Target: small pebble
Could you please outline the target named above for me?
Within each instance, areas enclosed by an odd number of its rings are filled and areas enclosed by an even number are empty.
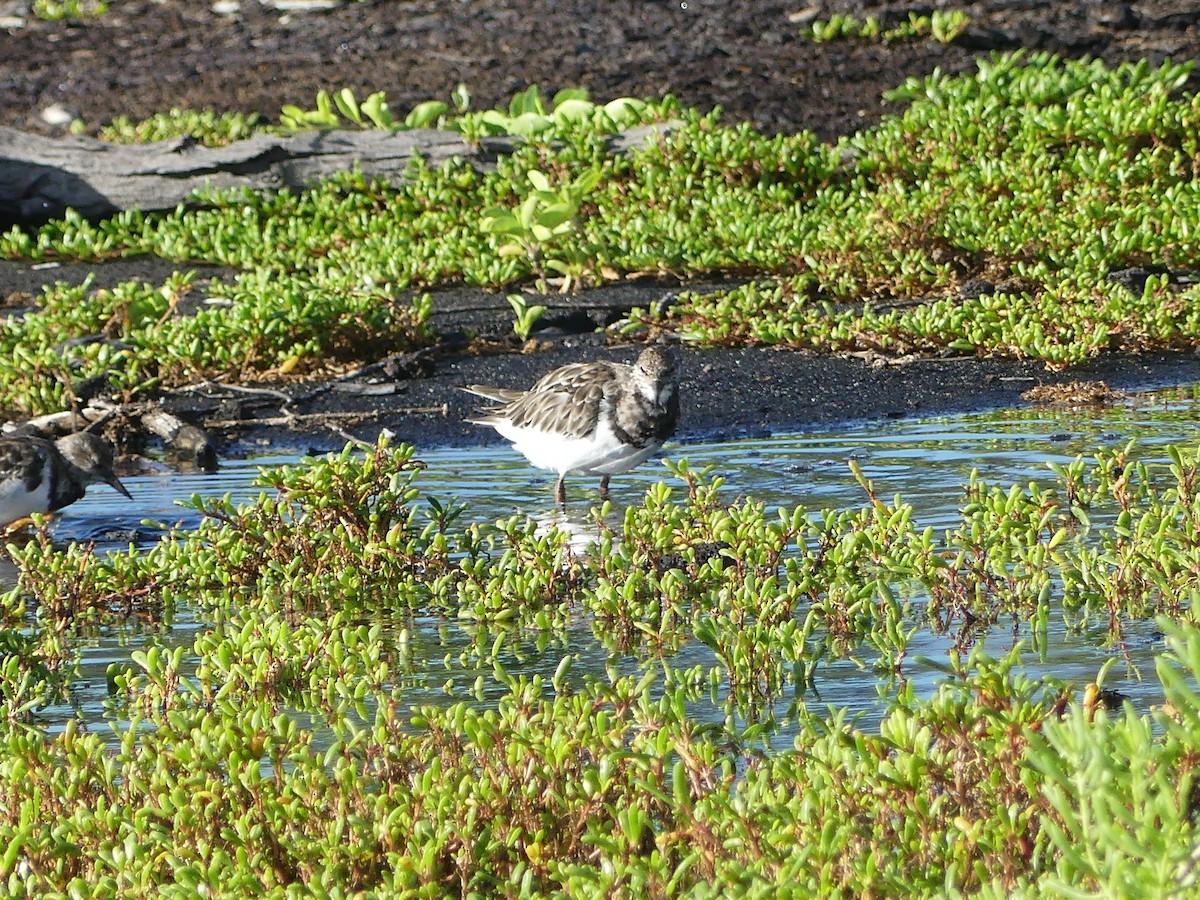
[[[823,11],[820,4],[815,3],[808,6],[788,14],[786,19],[790,24],[802,27],[806,27],[816,20],[821,17]]]
[[[959,289],[959,296],[965,299],[974,299],[986,295],[992,295],[996,292],[996,288],[994,284],[984,279],[969,279],[962,284]]]
[[[1107,0],[1099,0],[1099,2],[1092,2],[1088,10],[1088,18],[1092,24],[1117,29],[1125,29],[1136,28],[1139,19],[1128,2],[1107,2]]]
[[[57,127],[67,127],[74,121],[81,118],[81,114],[75,109],[55,103],[44,108],[40,114],[41,120],[49,125]]]
[[[218,15],[233,15],[240,12],[241,5],[240,0],[218,0],[211,5],[212,12]]]

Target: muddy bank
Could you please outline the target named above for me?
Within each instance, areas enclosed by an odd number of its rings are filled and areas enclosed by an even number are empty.
[[[802,34],[813,21],[842,13],[877,16],[886,28],[936,6],[881,0],[614,2],[603,5],[547,0],[448,3],[438,0],[345,2],[325,11],[284,10],[259,0],[215,4],[176,0],[129,0],[95,21],[46,23],[30,18],[26,0],[0,0],[0,124],[61,134],[39,116],[51,104],[82,116],[91,130],[118,115],[138,119],[175,106],[260,112],[271,119],[285,103],[309,104],[318,89],[384,90],[398,111],[467,83],[477,109],[500,104],[528,85],[587,87],[597,99],[675,93],[686,106],[725,108],[725,121],[747,121],[766,131],[814,130],[825,141],[852,133],[896,109],[881,94],[912,76],[969,71],[992,51],[1022,48],[1118,61],[1200,58],[1200,12],[1192,0],[1089,0],[1085,2],[982,0],[954,5],[971,17],[970,27],[950,45],[926,39],[813,41]],[[512,352],[511,313],[501,295],[463,289],[440,292],[435,301],[440,346],[339,381],[229,386],[200,385],[167,398],[167,406],[212,429],[226,455],[263,447],[333,450],[349,435],[370,440],[384,427],[421,446],[497,442],[494,433],[462,422],[478,401],[456,389],[469,381],[524,388],[556,365],[606,355],[628,360],[638,351],[594,332],[633,307],[667,302],[680,285],[634,283],[553,299],[533,354]],[[1072,370],[1053,373],[1037,362],[965,358],[916,360],[901,364],[764,349],[680,349],[684,399],[680,439],[790,431],[857,421],[975,410],[1021,403],[1019,393],[1038,384],[1097,378],[1126,391],[1200,380],[1200,364],[1190,355],[1105,357]],[[174,269],[199,268],[198,279],[226,275],[226,270],[136,259],[45,268],[19,262],[0,263],[0,298],[17,315],[47,283],[93,276],[96,288],[135,278],[158,284]],[[480,335],[494,340],[490,349],[470,340]]]
[[[600,358],[632,361],[640,348],[594,330],[636,305],[669,301],[674,291],[661,284],[592,290],[576,298],[550,298],[549,326],[535,333],[536,352],[520,352],[506,334],[512,315],[502,297],[477,291],[457,291],[458,312],[443,300],[435,319],[443,341],[434,348],[396,356],[364,368],[362,373],[319,384],[208,386],[170,396],[168,406],[184,417],[207,424],[228,453],[272,448],[323,451],[340,448],[348,437],[372,441],[383,427],[416,446],[464,446],[502,442],[491,429],[465,423],[464,418],[480,408],[480,400],[459,390],[463,384],[478,383],[518,389],[530,386],[545,372],[567,363]],[[1019,394],[1037,385],[1101,379],[1114,389],[1133,391],[1200,381],[1200,360],[1191,354],[1110,355],[1055,373],[1040,362],[966,357],[897,361],[855,356],[830,356],[770,348],[702,349],[674,344],[680,362],[682,409],[678,440],[720,439],[801,431],[845,424],[1025,405]],[[477,338],[466,346],[463,329]]]
[[[1106,357],[1062,372],[1048,372],[1041,363],[974,359],[918,360],[902,365],[875,366],[860,359],[816,356],[768,349],[680,349],[682,409],[678,441],[756,436],[824,428],[854,422],[984,410],[1025,404],[1019,394],[1037,385],[1101,378],[1116,389],[1133,391],[1200,381],[1200,363],[1188,353]],[[598,341],[568,340],[541,354],[485,357],[448,356],[438,361],[432,375],[398,383],[394,394],[363,397],[331,390],[285,405],[270,396],[217,391],[171,402],[172,407],[199,420],[218,421],[250,415],[275,419],[283,408],[302,418],[293,426],[248,423],[246,427],[213,429],[228,454],[272,448],[323,451],[341,448],[347,434],[370,441],[386,426],[401,440],[421,446],[494,444],[503,442],[492,430],[464,423],[464,416],[479,408],[479,401],[457,389],[465,383],[487,383],[509,387],[526,387],[554,366],[592,358],[633,359],[637,347],[600,348]],[[303,397],[312,387],[288,392]]]
[[[433,292],[434,345],[416,352],[399,352],[324,380],[279,380],[242,384],[198,383],[162,396],[165,408],[191,423],[207,428],[224,456],[254,453],[265,449],[323,452],[341,448],[349,437],[372,442],[384,427],[417,446],[467,446],[503,442],[492,430],[464,422],[483,402],[459,389],[468,382],[523,389],[558,365],[598,358],[632,361],[640,347],[602,329],[624,318],[632,308],[668,307],[683,290],[708,291],[737,282],[712,280],[687,283],[647,280],[538,297],[548,308],[526,346],[512,335],[512,311],[503,294],[464,286]],[[1133,391],[1200,381],[1200,359],[1190,353],[1110,354],[1062,371],[1051,371],[1042,362],[963,356],[893,360],[868,356],[833,356],[764,347],[699,349],[673,342],[680,363],[682,410],[678,440],[717,439],[819,429],[853,423],[1025,405],[1019,394],[1035,386],[1100,379],[1116,390]],[[78,283],[90,276],[98,289],[136,278],[157,284],[181,266],[151,257],[95,265],[69,262],[47,268],[21,261],[0,261],[0,283],[9,289],[6,315],[18,314],[22,304],[31,308],[43,282]],[[198,284],[211,277],[232,277],[233,269],[196,267]]]

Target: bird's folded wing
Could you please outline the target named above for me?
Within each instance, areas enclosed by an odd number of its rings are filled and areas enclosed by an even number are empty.
[[[605,398],[605,383],[597,380],[580,380],[571,382],[559,382],[551,387],[529,392],[517,401],[504,408],[502,414],[515,426],[568,437],[585,437],[593,433],[599,420],[601,403]]]
[[[26,481],[31,489],[36,488],[42,479],[44,460],[39,442],[33,439],[0,439],[0,472],[5,478],[18,477]]]

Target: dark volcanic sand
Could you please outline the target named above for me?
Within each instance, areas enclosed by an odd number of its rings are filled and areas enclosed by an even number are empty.
[[[419,446],[491,444],[503,441],[491,430],[462,420],[487,404],[459,389],[468,383],[525,389],[553,367],[585,359],[608,358],[630,362],[640,350],[636,345],[612,346],[608,335],[593,330],[623,316],[630,309],[669,301],[681,288],[673,283],[637,282],[539,298],[549,309],[538,324],[536,352],[522,352],[511,331],[512,313],[503,295],[474,288],[455,288],[433,293],[434,325],[442,341],[393,367],[375,365],[328,382],[271,383],[248,388],[213,385],[164,397],[165,406],[197,424],[242,420],[243,426],[210,428],[225,453],[234,455],[267,447],[320,452],[341,448],[348,436],[372,442],[384,426],[400,439]],[[1200,360],[1190,353],[1109,354],[1086,364],[1055,373],[1039,362],[967,357],[889,361],[851,356],[830,356],[770,348],[700,349],[675,344],[681,372],[682,414],[677,440],[715,439],[801,431],[853,422],[975,411],[1023,404],[1019,394],[1037,385],[1104,379],[1113,389],[1136,390],[1200,381]],[[35,292],[44,280],[76,282],[94,270],[88,264],[69,264],[50,269],[33,269],[28,262],[0,262],[0,283]],[[138,276],[157,283],[176,267],[162,260],[122,260],[95,270],[97,288]],[[466,331],[481,338],[472,352],[464,348]],[[291,424],[265,422],[283,413],[297,417]],[[210,266],[197,270],[200,279],[223,271]],[[701,290],[718,286],[717,282],[695,282],[688,287]]]
[[[219,16],[207,0],[114,0],[106,16],[84,25],[36,22],[0,35],[0,124],[35,129],[39,111],[52,103],[75,109],[94,127],[120,114],[138,119],[174,106],[260,112],[274,118],[283,104],[311,105],[317,90],[351,86],[359,96],[384,89],[395,109],[405,110],[428,98],[446,99],[458,82],[468,84],[478,109],[500,104],[533,82],[550,91],[569,86],[586,86],[597,100],[674,93],[685,105],[708,109],[721,104],[729,121],[748,121],[767,131],[813,130],[825,140],[848,134],[876,120],[884,109],[881,94],[912,76],[972,70],[975,58],[995,50],[1047,50],[1070,56],[1094,55],[1109,61],[1200,57],[1200,8],[1194,0],[984,0],[980,2],[901,3],[846,0],[610,0],[372,0],[348,3],[327,12],[282,12],[254,0],[241,0],[239,13]],[[812,19],[828,20],[834,13],[875,14],[886,27],[937,7],[962,10],[972,18],[972,28],[950,47],[928,39],[889,43],[854,40],[818,44],[800,36]],[[0,12],[25,5],[29,0],[0,0]]]
[[[786,433],[859,421],[893,419],[1021,405],[1020,393],[1039,384],[1098,378],[1106,380],[1110,387],[1134,390],[1198,380],[1200,365],[1191,355],[1173,354],[1112,358],[1063,373],[1049,373],[1041,363],[970,359],[916,360],[903,365],[874,367],[858,359],[818,356],[759,348],[681,352],[681,426],[675,440],[722,439]],[[421,446],[440,444],[461,445],[502,442],[490,429],[461,422],[464,414],[481,408],[481,401],[452,387],[459,384],[482,383],[525,388],[550,368],[584,358],[601,357],[632,361],[638,348],[580,352],[572,345],[533,355],[448,360],[436,377],[407,382],[405,391],[387,405],[424,406],[448,405],[447,414],[396,415],[384,409],[378,423],[390,427],[399,439]],[[340,448],[342,441],[337,435],[311,432],[302,447],[324,450]],[[345,408],[341,398],[328,396],[299,408]],[[359,437],[373,439],[377,426],[373,420],[370,427],[346,429]],[[276,435],[281,445],[296,445],[295,439]]]
[[[674,93],[688,106],[725,108],[725,121],[746,120],[767,131],[810,129],[828,141],[871,124],[889,109],[880,94],[911,76],[972,70],[977,57],[1022,47],[1110,61],[1200,58],[1200,6],[1195,1],[1019,0],[936,5],[965,10],[974,22],[965,37],[949,47],[930,40],[813,42],[799,36],[807,22],[841,12],[878,15],[886,27],[935,5],[889,2],[754,2],[611,0],[600,4],[543,0],[433,0],[348,2],[330,12],[281,12],[254,0],[242,0],[239,13],[219,16],[202,0],[116,0],[103,19],[83,25],[35,22],[0,33],[0,124],[53,133],[38,115],[54,103],[79,112],[93,129],[118,114],[136,119],[177,106],[277,113],[283,104],[311,105],[317,89],[351,86],[359,96],[382,89],[398,111],[430,98],[446,98],[459,81],[471,87],[475,109],[496,105],[533,82],[547,90],[582,85],[597,99]],[[970,410],[1020,403],[1018,393],[1040,382],[1102,377],[1119,389],[1197,380],[1200,366],[1191,356],[1107,357],[1074,371],[1051,373],[1038,363],[971,359],[923,360],[877,367],[869,361],[762,349],[697,351],[681,350],[685,402],[680,437],[791,430],[840,422]],[[365,418],[344,430],[371,440],[382,425],[419,445],[491,441],[493,433],[460,422],[477,402],[454,387],[471,381],[523,388],[552,366],[601,355],[631,358],[636,348],[612,348],[586,328],[609,321],[633,305],[646,306],[679,286],[639,284],[605,288],[553,299],[543,353],[473,356],[449,344],[425,363],[427,377],[350,381],[351,393],[310,384],[284,386],[293,413],[363,411]],[[512,320],[502,296],[455,289],[437,298],[438,328],[450,338],[462,327],[502,336]],[[232,451],[268,441],[287,447],[325,449],[341,445],[343,436],[311,418],[299,430],[275,425],[216,432]],[[279,413],[276,397],[188,395],[172,401],[178,409],[209,420]],[[32,270],[27,263],[0,263],[0,299],[60,278],[76,281],[93,267]],[[173,267],[151,259],[95,267],[98,285],[131,278],[159,280]],[[406,414],[398,408],[444,406],[446,414]],[[24,6],[24,0],[0,0],[0,17]]]

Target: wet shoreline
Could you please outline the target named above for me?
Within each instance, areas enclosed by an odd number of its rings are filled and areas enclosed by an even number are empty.
[[[698,350],[679,347],[682,413],[675,441],[721,440],[823,429],[855,423],[973,412],[1028,404],[1020,393],[1041,384],[1063,384],[1078,380],[1102,380],[1117,391],[1141,391],[1200,381],[1200,360],[1186,353],[1112,354],[1063,371],[1051,371],[1038,361],[966,358],[913,360],[902,364],[876,364],[860,359],[760,348]],[[599,358],[629,361],[639,352],[636,345],[613,348],[593,346],[598,341],[570,341],[535,354],[510,354],[484,357],[459,355],[437,361],[433,374],[396,383],[394,394],[349,395],[330,389],[312,396],[313,384],[294,385],[287,391],[300,398],[287,407],[297,416],[295,425],[262,424],[278,420],[279,405],[261,405],[245,426],[214,432],[226,456],[260,452],[265,448],[320,453],[340,448],[349,437],[372,442],[385,427],[399,440],[421,447],[494,445],[504,441],[490,429],[464,422],[481,402],[459,389],[466,383],[483,383],[512,388],[525,388],[550,369],[571,362]],[[176,397],[167,404],[197,422],[229,419],[218,410],[245,405],[245,399]],[[1080,406],[1080,417],[1088,416],[1088,406]]]

